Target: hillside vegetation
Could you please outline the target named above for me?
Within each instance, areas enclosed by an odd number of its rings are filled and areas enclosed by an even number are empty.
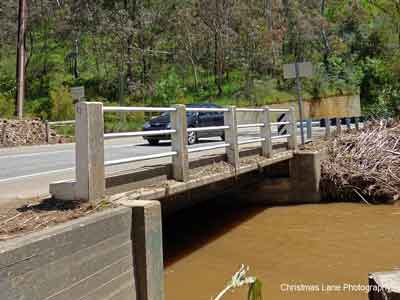
[[[249,105],[260,105],[294,99],[294,81],[283,79],[282,64],[296,61],[313,61],[315,68],[314,78],[304,80],[304,97],[312,99],[333,95],[360,93],[365,114],[379,115],[392,115],[400,103],[400,42],[400,16],[397,0],[245,0],[87,0],[29,0],[28,32],[26,37],[27,57],[26,63],[27,85],[25,104],[25,115],[57,120],[73,118],[73,109],[69,86],[85,85],[87,100],[130,105],[164,105],[204,101],[222,104]],[[0,6],[0,117],[11,117],[14,113],[17,26],[18,12],[18,0],[2,0]]]

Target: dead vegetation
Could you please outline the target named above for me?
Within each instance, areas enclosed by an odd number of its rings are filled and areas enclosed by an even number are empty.
[[[40,230],[48,227],[84,216],[109,208],[117,206],[115,204],[105,201],[101,201],[95,207],[89,203],[56,201],[52,199],[47,199],[38,203],[30,203],[16,209],[0,210],[0,241],[7,240],[18,236],[24,233]]]
[[[321,187],[325,200],[347,201],[358,199],[365,202],[380,203],[392,203],[399,199],[400,195],[400,123],[390,123],[382,121],[367,125],[361,132],[352,131],[328,141],[325,145],[328,153],[327,159],[322,162],[322,176]]]

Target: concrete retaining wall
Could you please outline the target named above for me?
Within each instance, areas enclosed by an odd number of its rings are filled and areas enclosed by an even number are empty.
[[[146,252],[140,249],[144,247],[144,240],[149,237],[147,233],[148,226],[153,229],[148,233],[154,235],[154,228],[161,232],[160,205],[150,207],[151,215],[159,216],[157,220],[151,219],[152,224],[144,224],[149,214],[147,207],[142,206],[140,210],[135,212],[135,208],[120,208],[109,210],[63,224],[16,239],[0,243],[0,300],[73,300],[77,299],[94,300],[119,300],[148,299],[149,292],[144,290],[138,283],[148,278],[144,273],[143,266],[136,264],[140,260],[146,260]],[[158,249],[153,256],[152,265],[146,265],[150,272],[162,270],[162,249]],[[152,287],[158,296],[153,295],[151,299],[162,300],[162,280]],[[157,246],[162,247],[160,233],[152,240],[159,240]],[[142,218],[132,216],[142,214]],[[145,289],[150,288],[144,284]],[[135,225],[135,218],[138,224]]]
[[[351,95],[349,96],[344,96],[332,97],[321,99],[316,99],[303,102],[304,118],[307,119],[313,119],[332,118],[357,117],[361,116],[360,95]],[[260,113],[245,112],[237,112],[238,124],[253,123],[262,123]],[[296,113],[298,119],[297,102],[291,102],[268,105],[272,108],[286,108],[292,106],[294,106]],[[257,116],[255,122],[254,118],[255,114]]]

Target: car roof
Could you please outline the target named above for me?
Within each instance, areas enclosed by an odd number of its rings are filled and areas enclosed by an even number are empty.
[[[187,107],[196,108],[220,108],[221,106],[215,104],[209,103],[196,103],[194,104],[190,104],[186,105]]]

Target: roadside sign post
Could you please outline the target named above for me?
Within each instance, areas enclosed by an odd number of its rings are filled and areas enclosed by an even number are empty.
[[[296,90],[298,98],[298,104],[300,121],[301,139],[301,144],[304,145],[305,141],[304,135],[303,112],[303,101],[301,93],[301,85],[300,74],[299,65],[297,62],[293,65],[295,65],[296,85]]]
[[[75,103],[83,101],[85,96],[85,88],[83,86],[79,86],[77,87],[71,87],[70,91],[73,99]]]
[[[303,146],[305,142],[304,131],[304,126],[303,121],[304,123],[303,112],[303,101],[301,92],[302,88],[301,83],[301,77],[312,77],[313,71],[313,65],[309,62],[305,62],[299,63],[298,62],[291,64],[286,64],[283,66],[284,76],[285,79],[296,79],[296,90],[298,101],[298,106],[300,122],[301,138],[301,143]]]

